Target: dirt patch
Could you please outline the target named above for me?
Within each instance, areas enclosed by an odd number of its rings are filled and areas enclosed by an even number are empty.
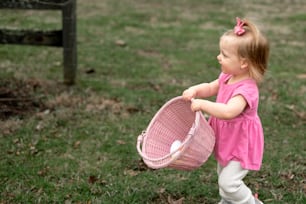
[[[125,104],[119,100],[106,98],[104,97],[98,96],[90,91],[86,95],[79,94],[63,85],[57,84],[51,84],[45,81],[34,79],[24,80],[14,78],[10,79],[0,80],[0,120],[4,121],[14,117],[22,119],[26,116],[36,115],[47,110],[52,112],[59,108],[76,109],[80,108],[90,112],[94,112],[109,111],[114,114],[132,114],[141,110],[139,108]]]
[[[13,78],[11,79],[7,79],[1,80],[0,85],[0,120],[6,120],[12,117],[23,117],[34,112],[39,111],[45,108],[43,101],[41,96],[37,96],[36,92],[40,87],[40,82],[35,80],[26,80],[28,81]]]

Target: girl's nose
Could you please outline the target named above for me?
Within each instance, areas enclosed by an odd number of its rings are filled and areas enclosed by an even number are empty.
[[[218,56],[217,54],[217,59],[220,64],[221,62],[221,58],[220,53]]]

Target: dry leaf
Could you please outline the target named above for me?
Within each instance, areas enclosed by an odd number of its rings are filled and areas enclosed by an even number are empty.
[[[95,69],[91,68],[89,69],[88,69],[84,72],[87,74],[92,74],[96,72]]]
[[[118,46],[122,46],[120,47],[126,46],[126,42],[122,40],[118,40],[114,43]]]
[[[127,143],[126,142],[122,140],[117,140],[117,142],[116,140],[117,144],[123,145]]]
[[[160,188],[158,191],[158,193],[162,194],[165,193],[166,189],[164,188]]]
[[[79,147],[81,143],[80,141],[76,141],[74,144],[74,146],[73,146],[75,149]]]
[[[135,170],[127,169],[129,170],[125,170],[124,173],[125,175],[134,176],[138,175],[140,173],[137,171],[133,171]]]
[[[38,175],[40,176],[44,176],[49,172],[50,168],[49,166],[46,167],[37,172]]]
[[[170,195],[169,197],[168,195],[168,203],[171,204],[183,204],[184,197],[181,198],[177,200],[173,200]]]
[[[44,122],[40,121],[35,128],[35,130],[39,131],[43,129],[43,123]]]
[[[300,79],[306,79],[306,74],[301,74],[297,75],[297,78]]]
[[[88,181],[90,184],[94,184],[97,180],[98,182],[98,178],[97,177],[92,175],[93,176],[89,176]]]

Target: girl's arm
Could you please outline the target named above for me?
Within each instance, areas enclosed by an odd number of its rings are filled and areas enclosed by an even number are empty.
[[[198,98],[205,98],[213,96],[217,94],[219,88],[219,84],[218,79],[215,80],[209,83],[204,83],[197,85],[191,87],[184,91],[182,95],[185,100],[190,100],[197,97]]]
[[[227,104],[213,102],[206,100],[196,99],[192,100],[192,103],[191,108],[193,111],[197,111],[201,110],[217,118],[221,119],[225,119],[225,120],[234,118],[236,117],[243,112],[247,105],[247,101],[245,99],[242,95],[237,95],[229,100]]]

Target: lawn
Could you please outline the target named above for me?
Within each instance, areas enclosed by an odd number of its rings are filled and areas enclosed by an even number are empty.
[[[251,172],[246,179],[246,183],[256,192],[265,203],[277,204],[281,203],[298,204],[306,204],[306,174],[305,151],[306,113],[306,48],[305,44],[306,28],[306,3],[301,0],[290,1],[268,0],[249,1],[201,0],[154,1],[142,0],[90,0],[78,2],[77,14],[78,68],[76,84],[72,86],[65,86],[62,82],[62,48],[9,45],[0,45],[0,150],[0,203],[101,203],[105,204],[122,203],[148,204],[161,203],[169,204],[182,202],[187,204],[204,203],[211,204],[219,202],[216,171],[216,162],[212,156],[200,169],[186,172],[169,169],[155,170],[148,169],[142,162],[135,145],[138,136],[146,127],[154,115],[163,104],[170,99],[181,94],[184,89],[195,84],[216,79],[220,70],[216,57],[219,51],[218,41],[221,34],[234,26],[236,16],[247,17],[257,22],[270,40],[271,50],[269,69],[264,81],[260,86],[260,113],[265,133],[265,152],[263,166],[260,172]],[[49,29],[60,28],[61,14],[55,11],[22,11],[0,10],[0,28]]]

